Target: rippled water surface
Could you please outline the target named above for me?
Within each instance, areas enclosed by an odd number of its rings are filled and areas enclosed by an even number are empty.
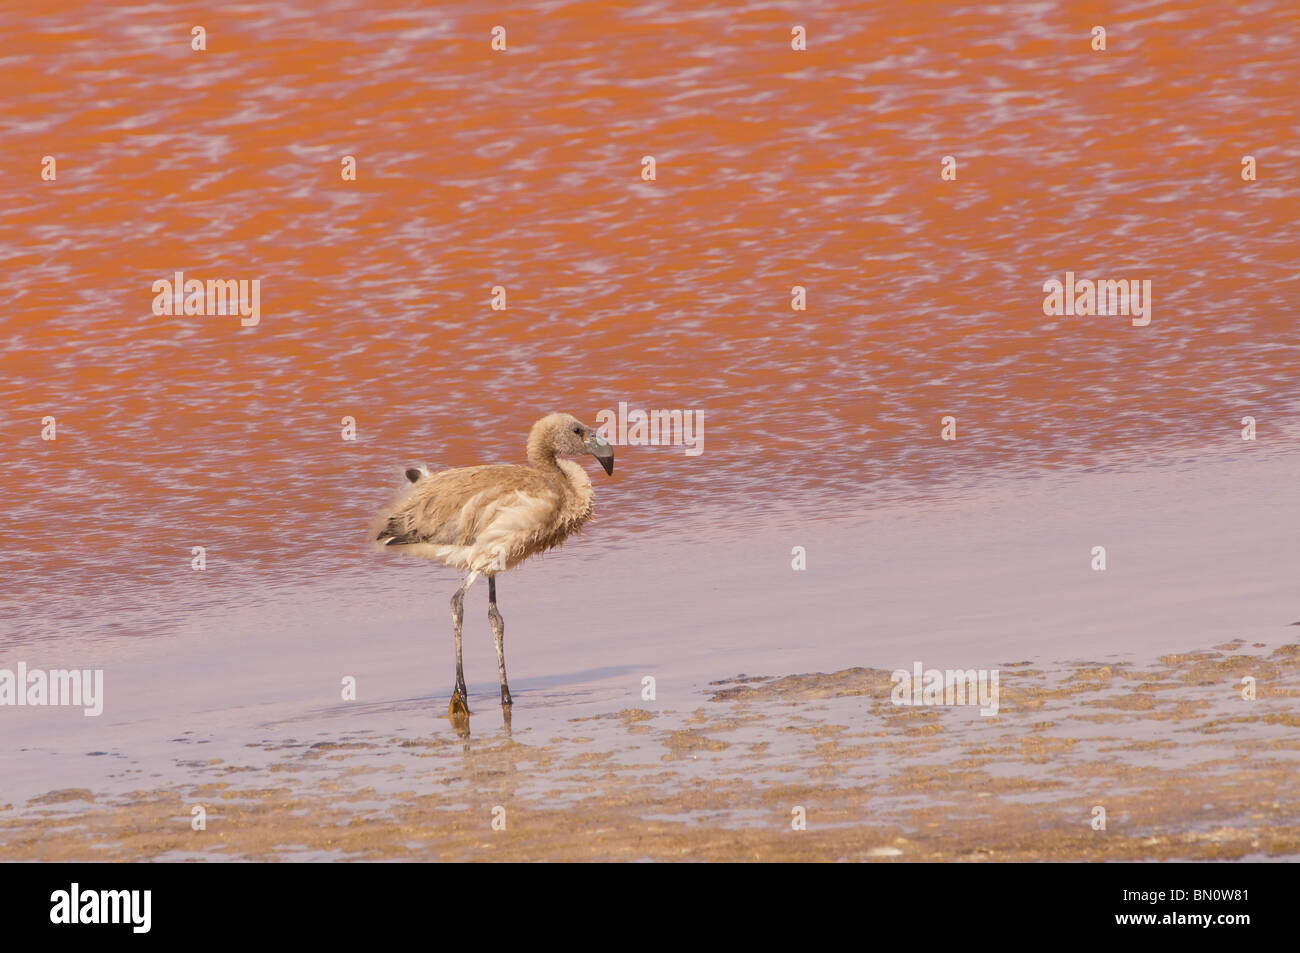
[[[1086,467],[1234,441],[1245,413],[1277,447],[1296,408],[1299,24],[1290,3],[1139,3],[1101,18],[1088,4],[801,4],[809,51],[790,50],[791,11],[780,5],[544,3],[422,11],[384,1],[203,8],[208,51],[190,50],[190,22],[171,6],[9,4],[0,13],[0,127],[7,153],[0,185],[0,261],[6,292],[0,360],[0,560],[6,631],[27,639],[75,628],[102,637],[143,632],[196,602],[238,603],[250,593],[347,572],[383,573],[364,551],[360,533],[406,465],[521,461],[524,434],[537,415],[564,408],[592,422],[602,407],[682,408],[705,413],[705,452],[624,447],[613,479],[596,478],[604,546],[654,533],[697,505],[732,512],[729,535],[780,513],[830,518],[867,500],[1007,475]],[[1149,328],[1121,318],[1043,317],[1042,283],[1069,270],[1086,277],[1150,279],[1155,303]],[[243,329],[235,316],[153,316],[151,283],[173,275],[261,280],[261,324]],[[958,443],[936,439],[942,414],[959,418]],[[1110,30],[1106,53],[1088,48],[1095,21]],[[1242,155],[1258,158],[1259,182],[1240,180]],[[207,547],[209,570],[188,570],[193,545]],[[488,48],[495,24],[508,28],[508,52]],[[57,181],[40,180],[40,156],[57,157]],[[490,310],[492,286],[508,288],[509,310]],[[942,156],[958,159],[958,181],[940,181]],[[343,155],[357,157],[358,181],[339,178]],[[641,181],[641,156],[656,156],[657,181]],[[39,439],[44,416],[58,419],[58,441]],[[791,310],[792,286],[807,287],[808,310]],[[357,419],[358,440],[339,438],[344,415]]]

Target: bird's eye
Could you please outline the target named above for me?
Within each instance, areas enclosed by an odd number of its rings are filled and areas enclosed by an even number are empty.
[[[575,426],[573,432],[578,435],[581,435],[583,431],[581,426]]]

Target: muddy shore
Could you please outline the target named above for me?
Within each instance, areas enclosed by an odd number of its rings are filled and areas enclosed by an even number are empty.
[[[334,740],[251,745],[249,764],[195,757],[193,784],[105,796],[84,788],[51,791],[21,804],[0,804],[0,860],[576,860],[1027,861],[1300,859],[1300,645],[1231,644],[1162,658],[1155,665],[1076,663],[1055,668],[1012,662],[1001,667],[999,715],[986,718],[970,707],[902,707],[892,704],[890,672],[868,669],[780,677],[741,676],[711,685],[689,711],[629,707],[575,719],[549,738],[505,730],[499,711],[481,702],[467,737],[430,712],[429,733],[383,737],[355,731]],[[193,806],[206,810],[206,830],[192,830]],[[1255,700],[1243,698],[1243,677],[1255,679]],[[801,807],[807,829],[793,829]]]

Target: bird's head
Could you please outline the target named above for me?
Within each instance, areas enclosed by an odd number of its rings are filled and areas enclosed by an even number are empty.
[[[539,444],[548,448],[556,455],[572,456],[593,455],[608,474],[612,474],[614,462],[614,447],[593,429],[569,414],[552,414],[539,421],[534,427],[529,440],[530,457],[534,446]]]

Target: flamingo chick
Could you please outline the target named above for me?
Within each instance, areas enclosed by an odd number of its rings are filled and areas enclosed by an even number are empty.
[[[425,467],[405,471],[411,485],[391,509],[381,515],[375,540],[378,545],[437,561],[469,573],[451,600],[456,656],[456,682],[450,710],[468,712],[462,660],[463,599],[466,591],[481,573],[489,582],[489,619],[494,635],[498,661],[502,706],[512,705],[506,674],[503,643],[504,623],[496,604],[496,573],[512,568],[531,555],[556,547],[588,521],[593,509],[593,486],[581,465],[559,457],[590,454],[612,475],[614,456],[612,445],[570,414],[555,413],[538,420],[531,429],[527,443],[528,465],[487,465],[446,470],[432,475]]]

